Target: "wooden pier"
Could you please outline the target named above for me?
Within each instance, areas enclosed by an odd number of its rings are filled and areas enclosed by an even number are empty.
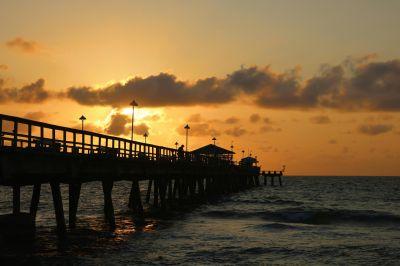
[[[232,160],[228,160],[186,152],[179,154],[176,149],[133,141],[122,138],[54,125],[6,115],[0,115],[0,185],[12,187],[13,193],[13,214],[20,214],[20,187],[29,185],[33,186],[30,210],[30,215],[34,222],[37,213],[42,184],[50,183],[51,188],[58,233],[62,235],[66,233],[66,228],[60,184],[68,184],[69,215],[68,224],[70,228],[75,228],[81,187],[86,182],[98,181],[102,182],[104,197],[104,216],[111,228],[115,227],[115,220],[112,193],[114,182],[125,180],[131,181],[131,188],[127,204],[137,217],[143,217],[143,205],[140,194],[139,181],[148,181],[145,201],[153,207],[162,210],[167,210],[175,203],[197,200],[204,200],[210,197],[239,191],[260,185],[260,178],[264,177],[265,185],[267,176],[271,178],[271,185],[274,185],[273,177],[278,176],[281,184],[282,171],[268,172],[260,172],[260,168],[254,165],[235,164]]]

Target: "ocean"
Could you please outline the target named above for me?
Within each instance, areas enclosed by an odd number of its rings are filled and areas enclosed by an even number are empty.
[[[260,186],[246,191],[221,197],[205,204],[184,207],[182,210],[171,212],[166,216],[152,215],[146,219],[145,223],[136,225],[132,214],[128,211],[127,204],[130,187],[129,182],[119,182],[114,185],[113,196],[117,227],[116,231],[110,231],[103,219],[103,200],[101,184],[97,182],[84,184],[79,204],[77,228],[69,233],[65,240],[59,240],[54,232],[55,221],[49,186],[44,186],[40,202],[37,219],[37,236],[34,243],[15,244],[1,243],[0,254],[0,264],[53,265],[126,265],[139,264],[143,265],[208,264],[246,265],[269,264],[346,264],[391,265],[400,264],[400,177],[302,177],[288,176],[284,178],[284,187]],[[12,209],[11,202],[12,197],[11,189],[2,187],[0,191],[0,214],[10,213]],[[27,187],[22,190],[22,211],[28,211],[31,191],[31,187]],[[68,218],[67,187],[63,185],[64,209]],[[142,183],[141,187],[144,193],[146,184]]]

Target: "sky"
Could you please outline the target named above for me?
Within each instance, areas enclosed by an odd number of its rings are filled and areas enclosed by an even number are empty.
[[[398,32],[400,24],[400,2],[393,0],[374,1],[370,0],[322,1],[317,0],[211,1],[44,1],[0,0],[0,113],[23,117],[73,127],[79,126],[79,117],[83,114],[87,117],[86,128],[92,131],[130,138],[130,102],[134,99],[140,104],[135,110],[135,140],[144,141],[144,132],[149,133],[148,142],[174,148],[174,142],[185,144],[184,125],[189,124],[189,150],[211,143],[214,136],[218,145],[229,148],[232,144],[238,161],[243,155],[257,156],[264,170],[279,170],[286,164],[287,173],[293,175],[400,175],[400,36]]]

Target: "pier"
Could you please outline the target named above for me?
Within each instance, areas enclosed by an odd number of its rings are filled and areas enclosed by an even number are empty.
[[[114,183],[123,180],[131,181],[131,188],[127,200],[128,206],[138,218],[143,217],[144,211],[139,182],[147,182],[145,202],[154,208],[166,211],[174,205],[186,202],[206,200],[211,197],[236,192],[260,185],[260,178],[264,178],[264,184],[267,184],[267,177],[271,178],[271,185],[274,185],[274,177],[278,177],[281,185],[282,171],[261,171],[259,167],[252,162],[242,161],[235,164],[231,154],[226,155],[219,147],[211,145],[208,149],[217,149],[222,156],[217,156],[216,152],[209,154],[203,150],[199,152],[182,151],[180,154],[177,149],[160,146],[72,128],[64,127],[7,115],[0,115],[0,185],[10,187],[13,192],[13,215],[20,215],[20,190],[22,186],[33,186],[29,216],[34,222],[38,209],[42,184],[50,184],[58,233],[63,236],[67,230],[63,206],[60,184],[67,184],[69,207],[68,228],[74,228],[76,224],[81,186],[88,182],[98,181],[102,183],[104,198],[104,218],[111,228],[116,228],[112,195]]]

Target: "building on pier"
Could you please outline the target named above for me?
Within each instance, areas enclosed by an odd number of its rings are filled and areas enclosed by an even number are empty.
[[[205,158],[209,161],[217,160],[219,161],[223,161],[231,163],[233,162],[233,158],[234,152],[215,145],[213,144],[209,144],[207,145],[192,151],[192,155],[193,154],[197,157]]]

